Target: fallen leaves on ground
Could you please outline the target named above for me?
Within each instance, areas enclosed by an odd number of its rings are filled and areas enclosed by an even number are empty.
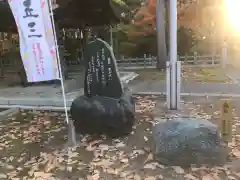
[[[199,179],[203,180],[218,179],[240,179],[240,170],[232,167],[240,166],[240,162],[235,161],[240,158],[239,139],[240,132],[238,130],[240,125],[238,115],[236,110],[234,116],[234,129],[235,127],[233,142],[229,145],[234,156],[235,165],[229,163],[222,167],[209,168],[209,167],[193,167],[186,169],[176,166],[170,167],[162,165],[154,161],[154,156],[151,151],[152,140],[151,135],[152,120],[154,115],[153,111],[156,105],[156,98],[152,96],[146,96],[137,98],[136,108],[138,121],[135,126],[134,133],[124,138],[111,140],[105,137],[94,137],[86,136],[81,139],[81,143],[77,147],[69,148],[65,146],[67,131],[64,120],[64,115],[60,113],[48,112],[20,112],[17,118],[13,118],[0,122],[1,135],[0,138],[0,173],[0,179],[20,179],[27,180],[34,179],[79,180],[83,179],[94,180],[106,179],[111,180],[124,180],[128,179],[139,180],[159,180],[163,179],[176,180],[195,180]],[[196,116],[203,117],[207,119],[218,118],[219,114],[214,106],[209,106],[211,99],[206,102],[200,99],[192,101],[193,100],[185,101],[183,112],[178,112],[174,117],[184,115]],[[161,115],[162,118],[169,117],[163,108]],[[164,100],[157,100],[158,103],[165,103]]]

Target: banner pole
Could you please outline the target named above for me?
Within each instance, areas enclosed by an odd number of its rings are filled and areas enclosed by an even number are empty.
[[[176,110],[178,109],[176,99],[177,101],[177,89],[176,82],[177,80],[176,75],[177,71],[176,67],[177,59],[177,0],[172,0],[170,1],[169,2],[169,24],[169,28],[170,36],[169,41],[170,39],[169,53],[171,69],[171,81],[170,79],[171,87],[171,110]]]
[[[52,20],[53,31],[55,46],[56,51],[57,61],[59,72],[61,84],[63,100],[64,102],[64,107],[66,119],[66,121],[68,125],[68,140],[71,140],[70,144],[75,145],[76,145],[76,138],[75,129],[73,123],[68,117],[68,113],[66,99],[65,90],[63,80],[62,69],[60,61],[59,51],[58,47],[59,48],[57,41],[57,37],[56,32],[54,20],[53,13],[52,3],[51,0],[48,0],[48,1],[50,12],[51,22]]]

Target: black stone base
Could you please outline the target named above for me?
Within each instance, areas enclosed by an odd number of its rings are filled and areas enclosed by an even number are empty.
[[[133,125],[135,121],[135,106],[132,96],[128,94],[124,94],[121,99],[115,99],[107,97],[96,96],[89,98],[85,96],[80,96],[74,100],[71,106],[70,113],[74,121],[75,129],[77,133],[86,134],[104,134],[113,138],[122,136],[127,135],[131,133]]]

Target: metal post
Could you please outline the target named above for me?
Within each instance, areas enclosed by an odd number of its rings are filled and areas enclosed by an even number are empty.
[[[180,103],[181,99],[180,95],[181,93],[181,61],[178,60],[176,64],[176,99],[177,97],[176,101],[177,109],[180,107]]]
[[[170,11],[169,16],[170,20],[169,21],[170,39],[170,51],[169,55],[170,57],[171,75],[170,74],[171,80],[171,96],[170,109],[172,109],[173,110],[178,108],[177,105],[178,104],[177,100],[179,95],[178,96],[177,86],[176,81],[177,83],[177,70],[176,66],[177,60],[177,0],[170,0]]]
[[[110,43],[113,50],[113,35],[112,26],[110,24]]]
[[[226,67],[227,61],[227,45],[225,41],[223,44],[221,59],[221,67],[224,68]]]
[[[51,17],[52,26],[54,38],[55,40],[55,45],[57,58],[59,71],[60,78],[61,82],[61,86],[63,99],[65,113],[67,125],[68,125],[68,142],[70,146],[75,146],[76,144],[76,135],[75,128],[71,119],[68,118],[67,102],[66,99],[65,89],[64,85],[63,78],[62,70],[60,57],[58,44],[57,41],[57,37],[55,24],[53,14],[52,2],[50,0],[49,2],[49,6]]]
[[[170,72],[171,74],[170,63],[168,60],[166,63],[166,94],[167,98],[166,96],[167,104],[167,108],[170,109],[171,109],[171,82],[170,84],[171,79]]]

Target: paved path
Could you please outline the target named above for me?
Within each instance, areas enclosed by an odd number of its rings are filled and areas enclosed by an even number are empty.
[[[21,104],[27,106],[46,106],[63,107],[62,95],[61,92],[60,87],[46,86],[36,86],[24,88],[20,87],[12,88],[0,88],[0,108],[1,108],[7,105],[19,105]],[[212,94],[210,93],[221,94],[240,94],[240,88],[239,83],[233,84],[208,83],[192,82],[188,82],[182,81],[181,92],[184,93],[207,93]],[[155,92],[157,93],[162,92],[166,92],[166,85],[165,81],[153,80],[146,81],[141,81],[143,82],[135,81],[131,82],[129,85],[133,92],[133,93],[142,92]],[[83,90],[82,86],[80,88],[71,93],[66,93],[67,106],[70,106],[72,101],[78,96],[83,94]],[[238,69],[234,69],[231,67],[227,67],[225,73],[234,77],[231,78],[239,79],[240,83],[240,72]]]
[[[228,77],[232,79],[232,81],[236,84],[240,84],[240,69],[233,66],[230,66],[230,65],[226,67],[225,72],[225,73]]]
[[[44,106],[63,107],[62,95],[59,93],[59,89],[47,86],[40,86],[38,87],[30,87],[25,89],[24,93],[20,91],[23,89],[21,88],[15,90],[19,90],[14,92],[10,91],[10,89],[0,90],[0,108],[8,105],[11,106],[17,105],[34,106]],[[240,94],[240,86],[235,84],[228,84],[196,83],[188,83],[184,82],[182,86],[181,92],[186,93],[208,93],[231,94]],[[133,93],[142,92],[166,92],[166,86],[164,81],[146,81],[144,82],[140,82],[136,84],[130,84],[130,88],[132,89]],[[72,101],[78,96],[83,94],[83,89],[79,89],[79,91],[66,94],[67,106],[70,106]]]
[[[192,92],[197,93],[215,93],[234,94],[240,94],[240,88],[238,85],[234,84],[230,84],[212,83],[204,83],[190,82],[192,83],[186,82],[182,82],[181,91],[183,93],[188,93]],[[132,87],[131,87],[134,92],[165,92],[166,90],[166,85],[165,81],[148,81],[146,82],[140,82],[136,84],[132,85]]]

